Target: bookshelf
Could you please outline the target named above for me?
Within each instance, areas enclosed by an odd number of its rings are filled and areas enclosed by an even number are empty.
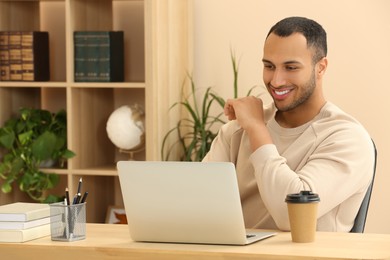
[[[61,175],[61,184],[52,192],[59,195],[63,194],[65,187],[69,187],[70,194],[74,194],[79,178],[83,177],[83,190],[88,190],[87,222],[104,223],[108,206],[123,204],[115,163],[119,160],[126,160],[128,155],[120,153],[108,138],[105,127],[109,115],[118,107],[137,103],[145,108],[146,145],[145,151],[136,155],[136,160],[160,160],[160,149],[163,137],[170,127],[170,120],[180,115],[168,112],[170,104],[178,100],[185,72],[191,70],[191,0],[172,0],[168,1],[150,0],[78,0],[6,1],[0,0],[0,30],[5,31],[17,30],[22,31],[40,30],[49,32],[50,60],[50,81],[44,82],[0,81],[0,125],[16,114],[21,106],[47,109],[54,112],[62,108],[66,108],[68,123],[68,148],[75,152],[76,156],[69,160],[65,169],[47,169]],[[125,78],[124,82],[107,83],[81,82],[74,82],[74,64],[73,33],[77,30],[124,30],[124,42]],[[0,194],[0,204],[29,200],[26,195],[22,194],[15,188],[11,194]]]

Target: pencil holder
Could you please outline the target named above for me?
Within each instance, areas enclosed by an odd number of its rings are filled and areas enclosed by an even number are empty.
[[[50,222],[51,226],[51,240],[58,241],[72,241],[81,240],[86,238],[86,203],[83,203],[71,205],[66,205],[62,203],[56,203],[50,204],[50,208],[51,218]]]

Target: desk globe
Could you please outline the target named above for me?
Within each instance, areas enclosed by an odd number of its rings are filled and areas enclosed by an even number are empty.
[[[109,117],[106,126],[106,130],[109,138],[114,145],[118,148],[121,153],[125,153],[129,154],[129,160],[133,160],[134,154],[141,151],[145,149],[145,140],[144,117],[144,111],[140,105],[136,104],[131,106],[125,105],[120,107],[113,112]]]

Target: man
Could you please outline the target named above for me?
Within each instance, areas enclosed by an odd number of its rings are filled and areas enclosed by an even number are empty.
[[[235,162],[246,228],[278,228],[282,230],[290,230],[285,198],[287,194],[308,190],[318,193],[321,199],[318,212],[317,230],[349,232],[353,226],[354,220],[373,175],[374,154],[373,145],[369,135],[357,121],[324,98],[322,82],[328,64],[326,34],[323,28],[315,21],[300,17],[291,17],[282,20],[272,27],[266,38],[263,56],[263,81],[273,99],[273,104],[267,108],[263,108],[262,100],[254,97],[248,97],[226,101],[225,114],[231,121],[222,127],[203,161],[228,161]]]

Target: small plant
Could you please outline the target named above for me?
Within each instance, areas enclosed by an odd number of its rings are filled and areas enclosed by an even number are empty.
[[[183,107],[188,113],[188,117],[180,119],[174,128],[170,129],[164,137],[161,152],[161,156],[163,160],[169,160],[173,157],[172,153],[177,146],[181,149],[180,161],[201,161],[210,149],[212,141],[213,141],[217,134],[217,128],[226,122],[222,119],[225,100],[209,87],[204,91],[201,103],[198,102],[197,97],[197,89],[192,76],[188,75],[191,85],[189,96],[184,96],[184,90],[182,90],[182,100],[173,104],[170,109],[179,106]],[[238,64],[235,56],[233,52],[231,52],[231,58],[234,76],[233,89],[233,97],[238,98]],[[219,105],[222,109],[222,111],[216,115],[211,115],[211,109],[213,105]],[[176,141],[168,147],[168,138],[176,133]],[[251,95],[252,91],[258,86],[254,86],[248,91],[247,95]],[[183,88],[187,85],[183,84]]]
[[[195,84],[192,77],[190,75],[189,77],[191,84],[191,92],[189,96],[183,98],[183,100],[172,105],[171,109],[176,106],[183,106],[189,115],[189,118],[180,119],[175,127],[170,130],[164,137],[162,147],[162,155],[163,160],[169,160],[174,147],[177,145],[182,149],[182,154],[180,158],[181,161],[200,161],[206,154],[209,150],[212,142],[216,135],[216,133],[212,131],[214,125],[220,123],[225,123],[221,120],[222,112],[215,116],[210,115],[210,110],[213,104],[216,103],[223,107],[225,101],[215,93],[212,91],[211,86],[207,88],[203,96],[201,107],[201,109],[199,109],[198,101],[196,97],[196,91]],[[168,138],[173,133],[177,133],[177,141],[167,149],[167,154],[164,153]],[[184,89],[185,84],[183,84]]]
[[[49,202],[58,201],[57,197],[52,195],[46,196],[43,192],[56,186],[59,181],[59,175],[52,173],[44,173],[39,168],[46,162],[51,161],[55,162],[57,167],[63,167],[67,159],[72,158],[75,154],[71,151],[67,149],[66,128],[66,111],[62,110],[54,114],[46,110],[37,109],[21,108],[19,117],[9,119],[0,130],[0,146],[2,149],[0,167],[0,176],[3,180],[1,186],[2,193],[7,193],[12,191],[12,184],[16,182],[20,190],[27,193],[34,200],[44,202]]]

